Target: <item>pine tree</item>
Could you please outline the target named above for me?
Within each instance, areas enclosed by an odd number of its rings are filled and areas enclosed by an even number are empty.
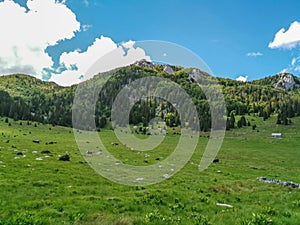
[[[233,112],[231,112],[230,117],[230,128],[235,128],[235,117]]]

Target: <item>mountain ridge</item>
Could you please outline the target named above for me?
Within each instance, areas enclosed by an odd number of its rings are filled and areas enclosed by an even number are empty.
[[[186,68],[179,66],[166,64],[162,64],[154,63],[144,60],[140,60],[125,67],[129,67],[136,66],[143,67],[155,70],[159,67],[163,67],[163,72],[173,75],[175,71],[182,70],[192,71],[193,73],[197,73],[202,75],[211,76],[219,80],[224,80],[222,79],[234,81],[241,83],[248,83],[257,84],[270,85],[276,88],[287,90],[291,90],[294,86],[298,88],[300,87],[300,78],[293,74],[287,72],[283,72],[273,75],[266,76],[262,78],[250,81],[238,81],[234,79],[230,78],[226,78],[214,76],[207,73],[203,71],[198,68]],[[12,78],[12,79],[16,78],[20,78],[24,81],[26,77],[30,82],[27,83],[33,83],[43,85],[49,85],[53,88],[61,89],[68,88],[79,85],[75,84],[68,86],[62,86],[58,84],[53,81],[47,81],[33,76],[29,74],[25,74],[17,73],[18,74],[13,74],[0,76],[0,88],[3,88],[2,82],[6,79]],[[285,80],[287,76],[291,77],[293,80],[289,82]],[[289,85],[285,88],[285,83],[293,83],[292,87]],[[94,76],[98,76],[103,73],[99,73]],[[284,83],[283,86],[277,83]],[[94,78],[94,77],[87,79],[90,80]],[[87,81],[82,81],[80,84]],[[193,74],[189,77],[193,77]]]
[[[53,82],[43,81],[28,75],[19,74],[0,77],[0,116],[7,116],[15,119],[32,120],[55,125],[72,126],[72,105],[76,89],[78,85],[73,85],[69,87],[63,87]],[[217,77],[215,79],[222,89],[226,104],[228,118],[232,114],[239,116],[247,114],[253,114],[266,119],[273,114],[278,115],[278,123],[282,123],[287,124],[287,119],[300,115],[300,92],[298,86],[300,83],[300,79],[292,74],[284,73],[286,74],[278,74],[254,81],[242,82],[226,78]],[[97,127],[105,127],[109,122],[111,105],[120,90],[134,80],[142,77],[153,76],[164,77],[180,85],[192,98],[197,108],[198,112],[201,116],[200,121],[203,125],[202,129],[207,131],[210,127],[210,116],[209,107],[204,93],[196,82],[200,77],[212,78],[212,76],[196,68],[185,68],[178,66],[163,64],[156,64],[144,61],[140,61],[125,67],[120,68],[104,73],[99,73],[92,78],[82,83],[89,91],[100,80],[101,76],[105,76],[112,77],[104,84],[102,92],[99,95],[95,118]],[[146,124],[141,114],[141,107],[152,112],[156,110],[152,106],[156,104],[159,109],[157,115],[152,114],[147,115],[147,120],[154,116],[159,116],[166,120],[172,120],[175,125],[179,125],[177,115],[169,104],[153,99],[148,99],[146,103],[139,102],[140,106],[135,108],[140,111],[137,114],[131,121],[133,123],[138,123],[142,122]],[[213,87],[211,91],[215,90]]]

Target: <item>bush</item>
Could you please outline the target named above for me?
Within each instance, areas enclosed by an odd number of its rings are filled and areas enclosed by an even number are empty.
[[[262,213],[254,213],[253,212],[252,217],[253,218],[244,220],[241,223],[241,225],[272,225],[274,224],[272,219],[269,216]]]

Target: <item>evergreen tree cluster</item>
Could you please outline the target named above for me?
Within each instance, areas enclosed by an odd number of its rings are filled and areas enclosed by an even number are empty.
[[[133,65],[98,75],[83,83],[82,104],[87,104],[89,93],[95,91],[95,85],[101,85],[101,91],[97,95],[95,111],[85,112],[93,114],[97,129],[109,126],[112,106],[120,91],[127,88],[135,81],[141,78],[152,77],[165,78],[174,82],[184,89],[193,101],[198,113],[201,131],[208,131],[211,127],[211,117],[210,106],[205,95],[213,96],[212,99],[220,94],[209,80],[205,80],[204,86],[210,87],[205,93],[195,80],[189,76],[190,70],[175,66],[171,66],[175,73],[171,74],[164,72],[162,65],[157,65],[153,68]],[[62,87],[50,82],[45,82],[30,76],[18,74],[0,77],[0,116],[13,118],[15,120],[28,120],[65,126],[72,126],[72,107],[77,85],[70,87]],[[222,88],[227,110],[226,130],[246,126],[251,126],[250,122],[246,120],[245,115],[255,115],[267,119],[272,115],[277,115],[277,124],[289,125],[292,118],[300,115],[300,92],[298,88],[291,91],[285,91],[272,87],[273,77],[269,77],[263,80],[245,83],[223,78],[216,79]],[[165,121],[168,127],[187,126],[195,121],[194,116],[185,117],[179,114],[175,104],[159,97],[149,96],[145,93],[143,98],[134,102],[129,115],[129,124],[141,124],[146,127],[153,118],[158,117]],[[178,90],[169,88],[167,84],[157,87],[151,87],[151,83],[142,84],[149,88],[158,88],[166,96],[185,108],[188,116],[190,110],[187,103],[178,98]],[[126,97],[135,99],[136,92],[131,90]],[[122,102],[117,106],[122,110],[129,106]],[[81,129],[90,129],[93,124],[87,124]],[[213,103],[216,108],[219,103]],[[78,106],[79,111],[83,106]],[[209,76],[203,72],[203,76]],[[121,126],[122,121],[118,120]]]

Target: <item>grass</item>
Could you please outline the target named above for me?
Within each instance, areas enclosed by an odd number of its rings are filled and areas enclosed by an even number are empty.
[[[142,187],[134,187],[117,184],[100,176],[90,167],[81,154],[76,144],[72,129],[63,127],[38,124],[35,128],[34,123],[27,125],[26,121],[21,122],[10,120],[11,126],[4,122],[4,118],[0,119],[0,225],[13,224],[25,225],[34,224],[81,224],[85,225],[108,224],[122,225],[153,224],[235,224],[246,225],[259,224],[292,225],[299,224],[300,218],[300,190],[273,184],[259,183],[256,178],[262,176],[300,183],[300,130],[300,118],[293,119],[293,124],[289,126],[275,126],[275,118],[271,118],[266,121],[256,117],[249,117],[250,122],[257,125],[256,131],[249,127],[228,131],[218,156],[221,162],[212,164],[206,171],[200,173],[197,166],[200,160],[208,139],[205,133],[199,140],[198,146],[193,156],[185,167],[171,178],[154,185]],[[158,163],[157,158],[163,159],[169,155],[178,141],[178,136],[170,130],[169,134],[158,148],[149,153],[148,162],[144,162],[146,152],[132,151],[118,141],[111,130],[103,130],[99,134],[104,144],[112,154],[122,162],[134,165],[146,165]],[[71,161],[59,161],[58,156],[70,152]],[[272,132],[280,132],[284,135],[282,139],[270,138]],[[233,208],[217,206],[216,202],[230,204]],[[57,144],[46,145],[45,142],[57,141]],[[118,146],[112,146],[110,142],[118,142]],[[51,154],[41,154],[45,150],[49,150]],[[40,143],[33,143],[33,140],[40,140]],[[35,160],[41,156],[44,160]],[[24,155],[17,155],[20,151]]]

